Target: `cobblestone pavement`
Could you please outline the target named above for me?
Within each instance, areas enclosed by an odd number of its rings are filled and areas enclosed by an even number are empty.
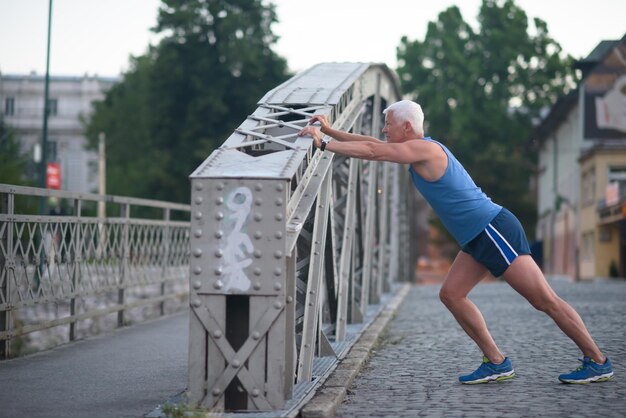
[[[626,415],[626,281],[601,280],[585,283],[574,283],[563,280],[549,281],[554,290],[578,311],[602,350],[613,361],[615,376],[611,382],[583,385],[564,385],[557,380],[558,374],[575,369],[581,356],[577,348],[545,314],[537,311],[504,282],[479,284],[469,296],[480,308],[499,347],[512,361],[518,377],[509,381],[478,385],[460,385],[457,376],[473,371],[481,362],[481,353],[464,333],[438,298],[439,285],[414,286],[392,320],[385,337],[359,375],[336,413],[338,417],[462,416],[475,417],[621,417]]]

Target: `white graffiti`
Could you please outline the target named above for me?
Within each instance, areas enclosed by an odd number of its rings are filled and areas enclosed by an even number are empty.
[[[250,288],[251,283],[250,279],[246,276],[244,269],[252,264],[252,260],[249,256],[254,249],[250,238],[244,230],[245,223],[250,213],[252,204],[252,194],[249,188],[243,187],[239,187],[233,191],[226,199],[226,206],[231,212],[226,216],[225,221],[227,233],[226,240],[226,246],[224,249],[224,269],[223,273],[224,281],[224,290],[227,291],[231,290],[246,291]]]

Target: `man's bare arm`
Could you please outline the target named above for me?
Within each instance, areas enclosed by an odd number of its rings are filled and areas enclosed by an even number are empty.
[[[329,136],[338,141],[345,142],[365,142],[381,143],[385,142],[371,136],[362,135],[350,133],[343,131],[338,130],[331,127],[325,115],[315,115],[310,119],[309,124],[314,124],[315,122],[319,122],[321,126],[320,131],[325,134]]]

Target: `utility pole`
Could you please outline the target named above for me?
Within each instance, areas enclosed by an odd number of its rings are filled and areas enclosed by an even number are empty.
[[[51,24],[53,0],[49,0],[48,28],[47,47],[46,72],[45,75],[44,103],[43,128],[42,136],[41,155],[40,180],[40,188],[46,188],[47,166],[47,143],[48,127],[49,105],[49,76],[50,54],[51,32]],[[40,213],[45,216],[46,203],[45,198],[42,198],[40,206]]]
[[[98,136],[99,142],[98,152],[99,184],[99,194],[103,199],[106,193],[106,172],[105,139],[106,137],[104,132],[100,132]],[[98,201],[99,234],[98,249],[97,253],[99,257],[103,257],[104,255],[106,244],[106,240],[104,220],[106,216],[106,202],[103,200]]]
[[[104,132],[100,132],[98,136],[99,142],[99,148],[98,156],[99,162],[98,166],[99,170],[99,194],[102,196],[106,195],[106,165],[105,148],[106,150],[105,141],[106,137]],[[98,204],[98,218],[105,218],[105,203],[102,199]]]

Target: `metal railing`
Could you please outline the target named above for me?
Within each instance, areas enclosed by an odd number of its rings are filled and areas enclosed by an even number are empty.
[[[191,175],[192,191],[190,302],[189,401],[194,405],[225,411],[278,411],[336,363],[339,353],[345,349],[351,324],[363,323],[369,308],[390,291],[393,282],[412,277],[408,221],[408,170],[396,164],[348,159],[314,149],[310,138],[296,135],[314,114],[326,114],[335,128],[379,137],[384,104],[400,99],[396,79],[385,65],[339,63],[319,65],[298,75],[266,94],[253,114]]]
[[[114,196],[106,196],[0,184],[0,359],[75,339],[109,328],[120,326],[175,310],[185,305],[188,295],[189,229],[189,206],[166,202]],[[29,208],[38,207],[41,199],[54,200],[53,209],[45,215],[26,214]],[[98,217],[97,205],[105,206]],[[46,335],[53,327],[58,333]],[[114,212],[119,216],[103,216]]]

